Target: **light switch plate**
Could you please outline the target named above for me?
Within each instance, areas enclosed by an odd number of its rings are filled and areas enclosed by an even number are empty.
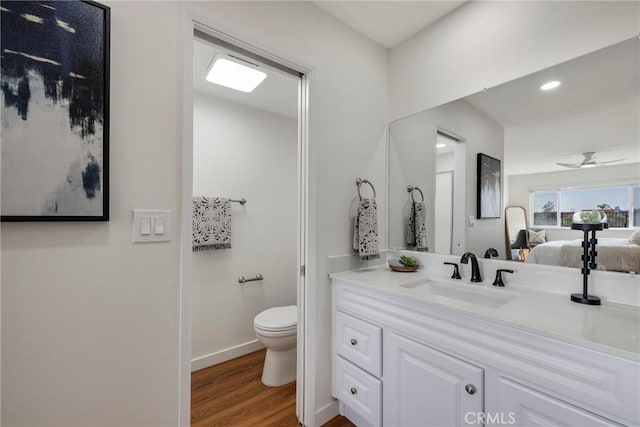
[[[171,239],[171,211],[167,210],[141,210],[135,209],[133,212],[132,237],[133,243],[150,243],[170,241]],[[147,233],[147,227],[142,227],[143,221],[143,217],[145,222],[148,220],[150,221],[149,228],[149,234],[142,234],[143,232]],[[163,233],[159,233],[155,223],[157,221],[162,222],[162,226],[158,228],[163,228]]]

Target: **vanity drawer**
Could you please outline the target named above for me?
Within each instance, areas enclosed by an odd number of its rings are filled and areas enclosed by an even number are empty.
[[[372,374],[379,377],[382,375],[381,350],[382,332],[381,328],[359,319],[346,314],[340,311],[336,311],[335,340],[335,352]]]
[[[355,413],[357,417],[353,417],[360,421],[360,417],[367,424],[374,426],[381,426],[382,404],[382,382],[378,379],[339,356],[335,356],[335,388],[334,393],[336,398],[342,402],[347,409],[345,413],[348,417],[350,413]]]

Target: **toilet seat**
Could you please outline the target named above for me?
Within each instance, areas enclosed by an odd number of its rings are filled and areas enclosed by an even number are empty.
[[[290,336],[297,336],[297,328],[275,331],[269,331],[260,329],[256,327],[254,329],[257,334],[262,337],[269,338],[278,338]]]
[[[254,325],[255,329],[263,332],[284,333],[290,333],[295,331],[297,327],[297,306],[293,305],[291,306],[287,306],[270,308],[258,314],[254,319]]]

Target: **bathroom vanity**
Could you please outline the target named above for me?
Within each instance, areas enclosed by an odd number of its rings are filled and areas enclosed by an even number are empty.
[[[374,267],[333,274],[333,394],[340,402],[341,412],[357,425],[387,426],[524,425],[640,425],[640,312],[637,307],[609,303],[596,307],[572,303],[567,296],[525,288],[493,288],[488,280],[478,285],[436,276],[423,270],[407,274],[391,272],[385,264]]]

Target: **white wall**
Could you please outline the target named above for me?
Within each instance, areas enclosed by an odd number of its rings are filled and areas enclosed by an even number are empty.
[[[532,1],[494,1],[488,2],[469,2],[389,51],[389,71],[390,119],[400,118],[480,91],[630,38],[640,34],[640,3],[607,1],[556,1],[552,2]]]
[[[2,224],[2,393],[3,425],[175,425],[178,421],[178,370],[180,287],[180,246],[177,237],[169,244],[131,245],[131,212],[132,208],[179,209],[181,127],[182,11],[190,7],[211,25],[252,44],[309,67],[312,71],[310,106],[310,133],[312,162],[311,197],[319,208],[312,213],[317,241],[309,274],[314,280],[316,322],[317,408],[330,404],[330,287],[327,275],[327,255],[351,252],[351,206],[356,196],[355,177],[367,177],[377,185],[381,224],[385,223],[386,192],[387,52],[308,2],[106,2],[112,7],[111,88],[111,222],[103,224]],[[381,248],[386,246],[385,227],[381,227]],[[174,215],[173,227],[176,232],[181,219]]]
[[[110,180],[111,218],[108,223],[2,223],[2,426],[147,425],[152,426],[175,425],[178,419],[178,393],[179,239],[175,236],[170,243],[132,245],[131,240],[132,209],[171,209],[174,233],[179,223],[177,216],[179,179],[178,134],[179,103],[177,98],[180,9],[173,3],[128,3],[111,3],[111,37]]]
[[[454,208],[453,253],[458,254],[469,250],[480,256],[490,247],[498,249],[503,258],[504,218],[476,220],[473,227],[469,227],[468,216],[476,216],[477,172],[477,153],[481,152],[499,159],[503,159],[504,133],[502,126],[465,101],[460,100],[430,109],[391,124],[390,129],[391,140],[390,153],[390,248],[403,247],[405,225],[407,195],[406,188],[408,184],[420,186],[423,190],[427,203],[428,230],[433,230],[435,226],[433,220],[435,207],[433,203],[435,187],[435,137],[438,127],[463,138],[467,156],[455,160],[454,206],[466,206],[466,212]],[[429,247],[433,247],[433,235],[428,233]]]
[[[527,210],[528,220],[531,225],[529,197],[531,191],[549,188],[559,188],[581,186],[594,186],[612,184],[631,184],[640,182],[640,163],[630,163],[632,164],[614,165],[603,167],[568,170],[564,171],[532,174],[516,175],[508,176],[509,186],[507,204],[523,206]],[[568,229],[556,228],[547,228],[547,240],[563,240],[580,238],[579,232]],[[597,233],[603,237],[629,237],[632,231],[610,229]]]
[[[252,319],[261,311],[272,306],[296,304],[298,199],[297,152],[297,120],[200,93],[194,93],[193,194],[247,199],[246,205],[232,203],[232,248],[225,250],[207,250],[193,253],[192,359],[203,359],[196,366],[200,368],[222,360],[215,353],[256,340]],[[252,277],[260,272],[264,277],[263,281],[238,284],[238,276]]]

